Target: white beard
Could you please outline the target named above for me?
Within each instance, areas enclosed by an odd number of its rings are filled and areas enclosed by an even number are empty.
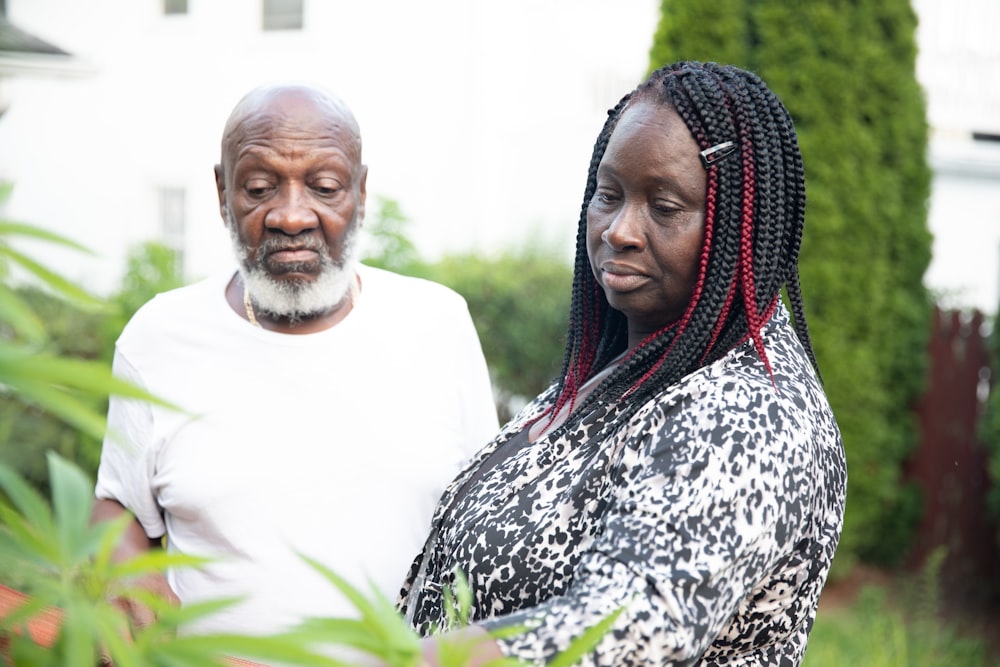
[[[226,223],[238,264],[238,271],[258,310],[271,317],[295,322],[316,317],[330,311],[341,302],[349,290],[359,262],[360,250],[360,224],[354,224],[345,235],[342,255],[338,261],[331,259],[326,244],[316,249],[320,258],[320,273],[312,280],[277,280],[257,261],[251,264],[249,250],[241,240],[231,210],[226,206]]]

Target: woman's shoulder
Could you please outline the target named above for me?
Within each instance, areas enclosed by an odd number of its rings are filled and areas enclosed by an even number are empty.
[[[757,424],[772,434],[792,428],[801,429],[826,428],[820,422],[832,422],[832,412],[815,372],[790,323],[787,312],[780,306],[762,332],[767,360],[762,359],[752,341],[746,341],[716,361],[701,368],[652,397],[633,417],[633,427],[641,422],[644,429],[696,429],[700,431],[728,431],[737,424],[748,432],[758,432]]]

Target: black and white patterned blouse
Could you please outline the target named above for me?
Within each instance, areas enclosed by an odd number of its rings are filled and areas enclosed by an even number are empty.
[[[527,625],[528,630],[497,641],[503,653],[541,666],[585,630],[623,605],[625,610],[583,665],[798,665],[802,660],[817,605],[841,533],[846,491],[846,466],[840,434],[828,403],[782,306],[763,331],[775,384],[749,342],[665,390],[626,421],[617,420],[614,405],[590,416],[576,429],[559,429],[527,446],[523,425],[552,402],[551,389],[527,406],[446,490],[436,511],[429,540],[411,568],[400,598],[400,608],[423,635],[446,628],[442,591],[457,567],[466,574],[474,596],[471,620],[490,629]],[[476,470],[507,443],[513,453],[494,466]]]

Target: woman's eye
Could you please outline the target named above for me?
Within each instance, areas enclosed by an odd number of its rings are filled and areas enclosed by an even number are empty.
[[[601,205],[608,205],[617,201],[617,197],[614,193],[606,191],[597,191],[591,201]]]
[[[668,201],[655,201],[651,204],[651,208],[659,215],[672,215],[677,213],[684,209]]]

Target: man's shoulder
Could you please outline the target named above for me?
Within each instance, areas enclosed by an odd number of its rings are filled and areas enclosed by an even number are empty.
[[[218,274],[210,277],[201,279],[183,286],[159,293],[144,304],[132,315],[123,332],[123,336],[151,329],[168,332],[175,325],[182,326],[193,319],[203,321],[213,308],[224,302],[225,275]]]
[[[212,295],[218,296],[216,288],[224,289],[224,276],[218,274],[206,278],[202,278],[182,286],[161,292],[156,294],[137,311],[136,315],[179,308],[188,308],[197,303],[211,300]]]

